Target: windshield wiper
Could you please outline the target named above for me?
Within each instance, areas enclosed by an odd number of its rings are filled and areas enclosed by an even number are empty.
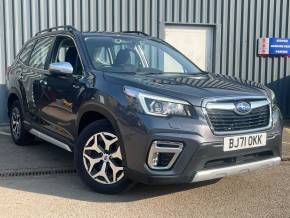
[[[145,72],[139,71],[136,73],[143,75],[154,75],[157,74],[155,75],[164,74],[161,72]]]
[[[108,73],[112,73],[125,74],[131,74],[135,75],[136,73],[137,72],[129,71],[104,71]]]

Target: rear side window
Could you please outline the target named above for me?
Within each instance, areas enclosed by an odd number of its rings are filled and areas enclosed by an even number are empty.
[[[30,66],[36,68],[40,69],[44,69],[46,62],[48,54],[52,45],[53,39],[52,37],[46,37],[48,38],[43,38],[38,40],[33,50],[29,63]]]
[[[28,42],[22,50],[20,56],[19,54],[19,58],[24,64],[28,64],[29,58],[35,43],[35,40]]]

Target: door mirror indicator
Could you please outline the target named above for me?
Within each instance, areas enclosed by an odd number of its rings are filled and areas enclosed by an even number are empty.
[[[50,64],[48,69],[49,73],[54,74],[63,74],[68,75],[73,73],[73,68],[71,64],[67,62],[55,62],[57,63],[52,63]]]

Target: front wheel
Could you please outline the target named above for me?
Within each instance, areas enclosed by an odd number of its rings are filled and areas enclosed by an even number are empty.
[[[75,162],[77,170],[83,181],[87,184],[95,191],[100,193],[111,194],[118,193],[127,189],[133,184],[125,175],[123,165],[124,159],[122,154],[120,141],[111,125],[106,120],[100,120],[91,124],[83,130],[77,142],[75,154]]]

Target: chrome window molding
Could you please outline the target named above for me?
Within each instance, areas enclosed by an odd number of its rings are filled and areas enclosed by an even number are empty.
[[[216,135],[230,135],[237,134],[250,133],[259,131],[263,131],[271,129],[272,127],[273,120],[272,119],[272,110],[271,103],[270,99],[266,96],[240,96],[238,97],[229,97],[217,98],[219,97],[207,98],[203,99],[202,104],[202,111],[213,134]],[[207,113],[207,105],[210,104],[211,108],[212,109],[231,110],[235,111],[235,107],[233,110],[232,106],[236,106],[232,103],[222,103],[226,106],[221,106],[221,102],[225,101],[229,101],[227,100],[242,100],[240,101],[249,100],[253,100],[251,101],[250,102],[252,107],[252,102],[257,102],[253,104],[254,108],[257,108],[262,106],[269,105],[269,123],[268,125],[264,127],[246,130],[230,131],[215,131]],[[220,108],[213,108],[214,106],[218,107]]]

